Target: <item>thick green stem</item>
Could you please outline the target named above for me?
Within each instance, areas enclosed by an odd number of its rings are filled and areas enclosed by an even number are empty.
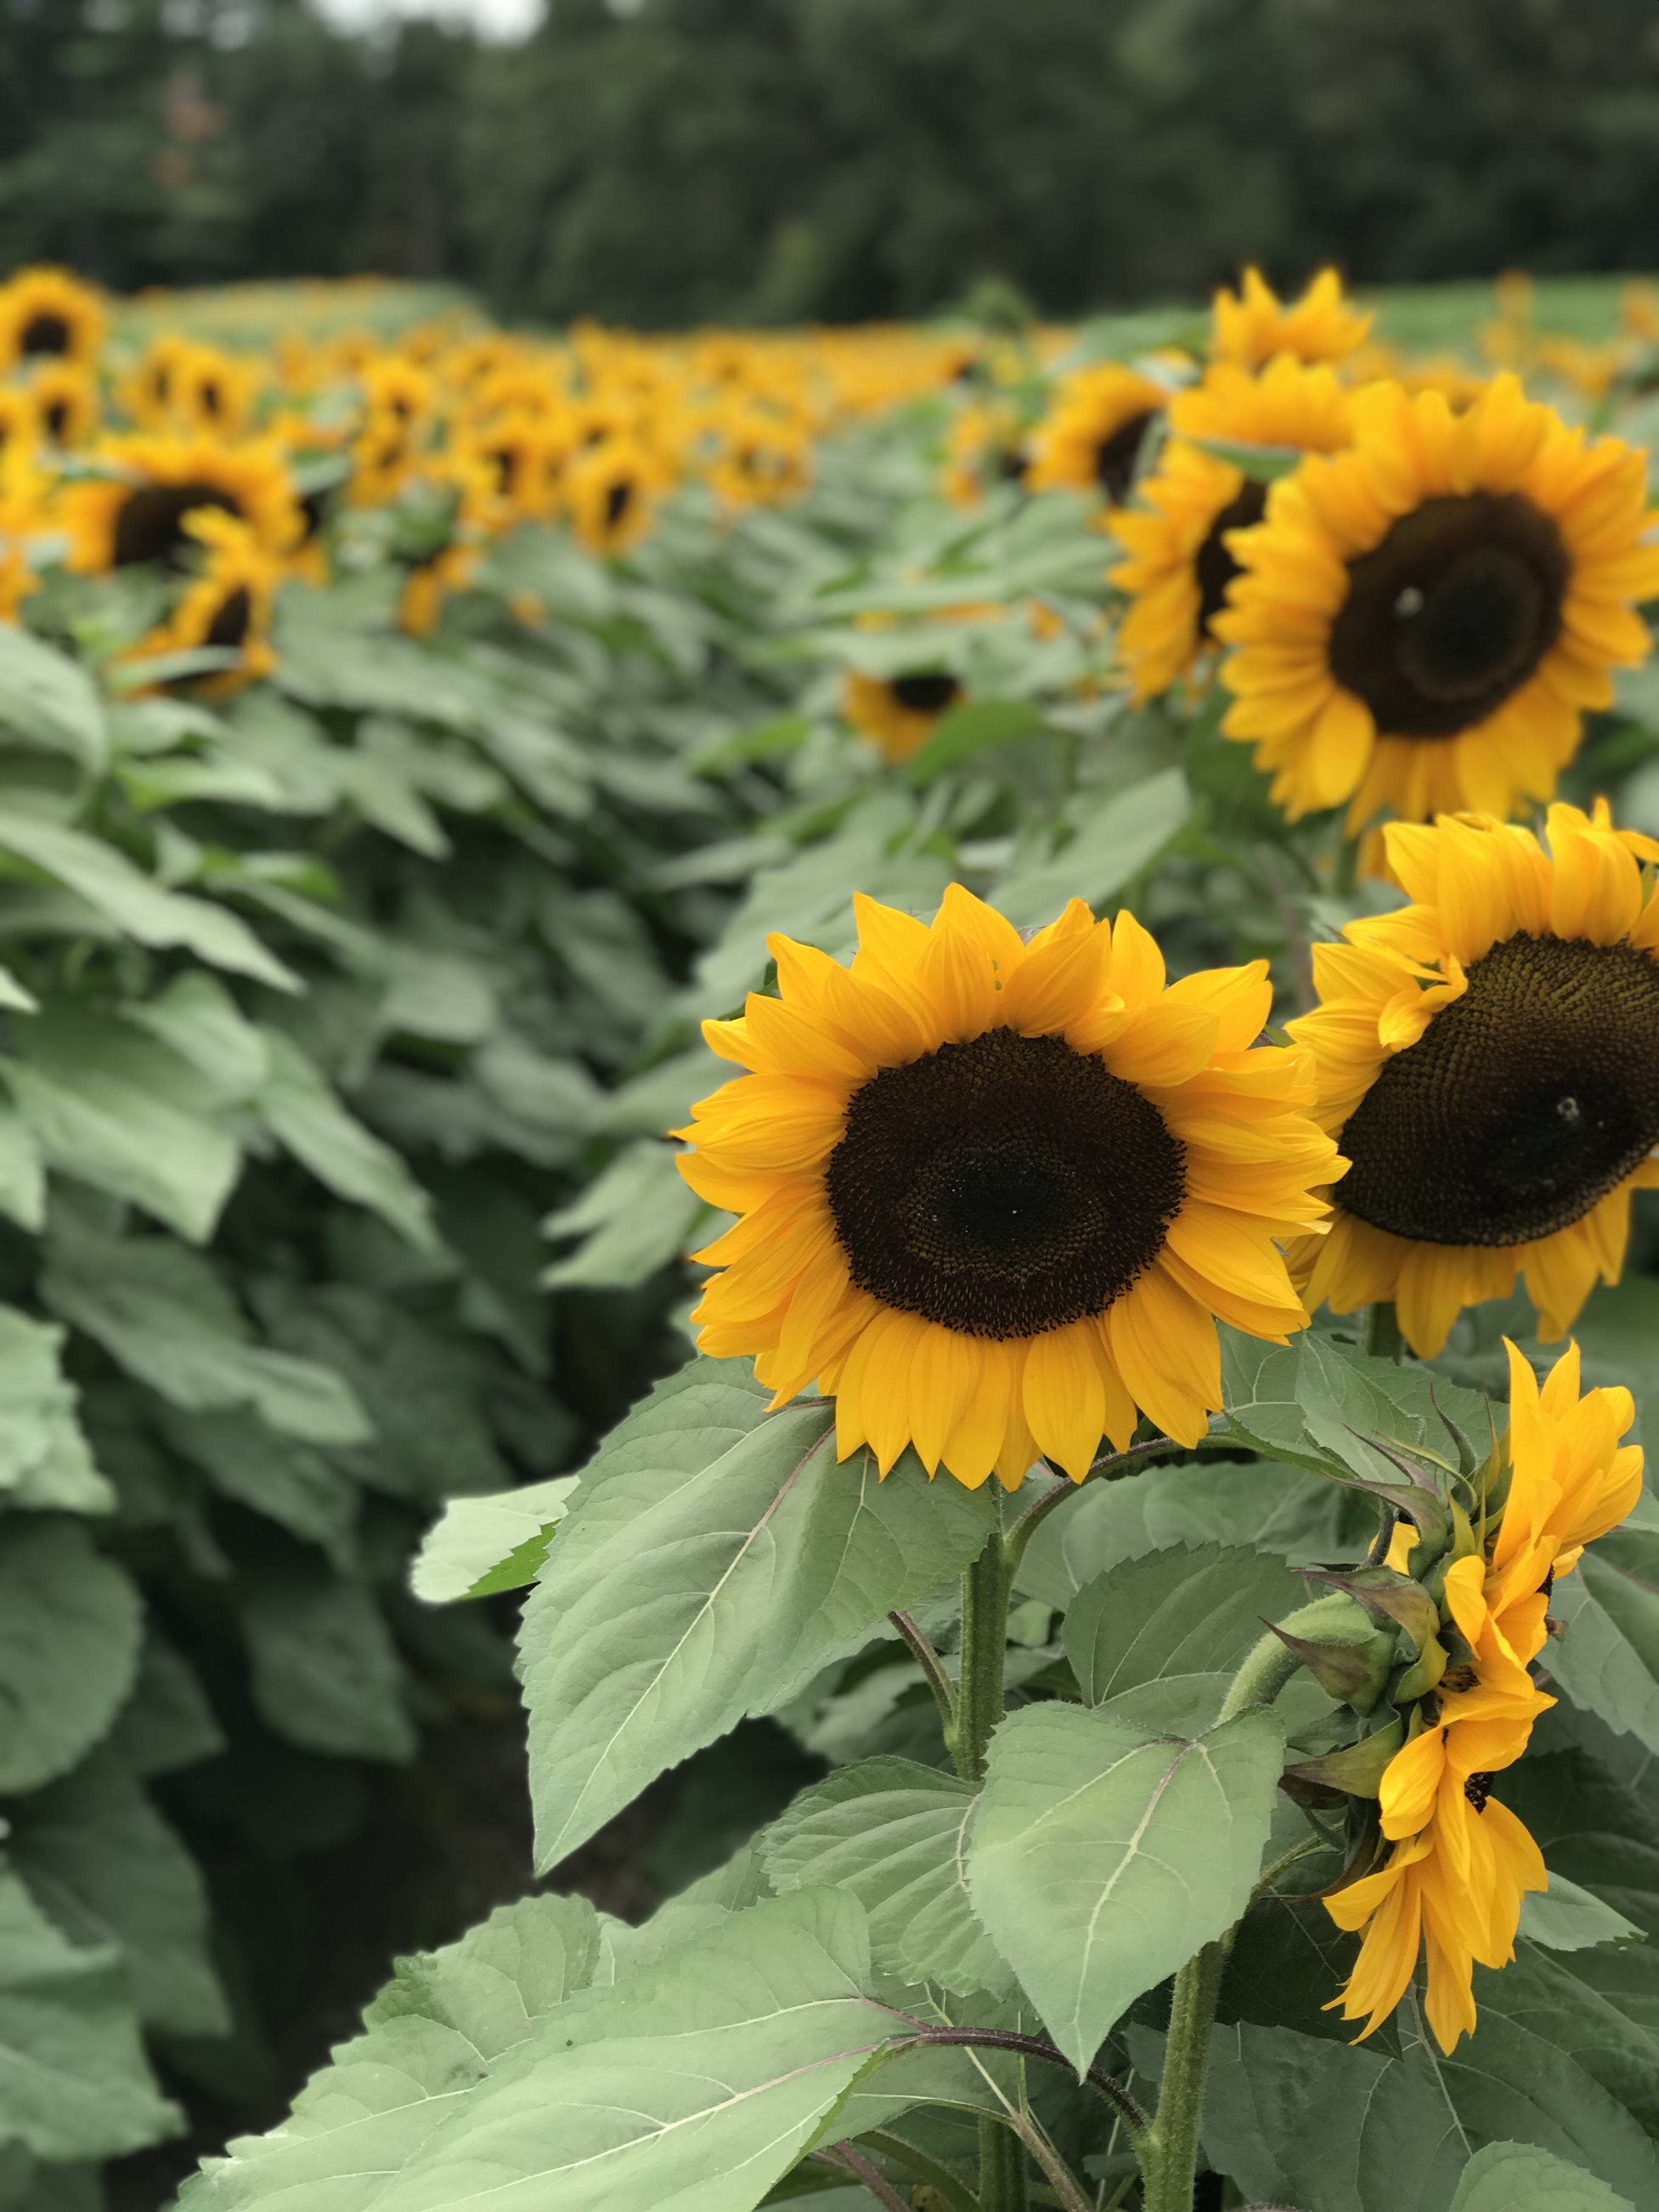
[[[1206,1946],[1176,1975],[1158,2102],[1152,2124],[1139,2150],[1144,2181],[1143,2212],[1192,2212],[1209,2046],[1223,1977],[1237,1933],[1236,1928]],[[1302,1664],[1297,1656],[1271,1631],[1259,1640],[1241,1666],[1222,1705],[1220,1720],[1226,1721],[1248,1710],[1271,1705]]]
[[[1192,2212],[1209,2043],[1225,1965],[1232,1946],[1231,1930],[1225,1936],[1205,1947],[1176,1976],[1157,2115],[1142,2154],[1143,2212]]]
[[[1404,1342],[1398,1323],[1395,1304],[1390,1301],[1377,1301],[1366,1307],[1363,1323],[1362,1349],[1373,1356],[1401,1361],[1404,1350]]]
[[[1000,1499],[998,1522],[982,1553],[963,1576],[961,1674],[949,1744],[956,1770],[963,1780],[978,1784],[984,1776],[986,1747],[1003,1714],[1006,1622],[1014,1570],[1001,1528]]]
[[[1028,2203],[1026,2147],[1003,2120],[982,2113],[979,2121],[980,2202],[982,2212],[1026,2212]]]

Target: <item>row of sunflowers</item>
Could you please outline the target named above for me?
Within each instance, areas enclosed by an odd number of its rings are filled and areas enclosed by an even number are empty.
[[[311,1750],[404,1758],[454,1657],[426,1662],[383,1518],[368,1573],[319,1501],[364,1432],[244,1449],[97,1304],[144,1238],[76,1199],[76,1180],[212,1249],[276,1357],[331,1358],[327,1316],[454,1295],[454,1328],[524,1364],[512,1416],[474,1456],[517,1485],[454,1507],[416,1570],[428,1601],[533,1590],[520,1636],[541,1864],[556,1866],[666,1770],[754,1715],[831,1771],[786,1809],[763,1781],[713,1825],[756,1838],[635,1931],[567,1897],[534,1897],[405,1972],[286,2125],[206,2166],[184,2201],[240,2209],[350,2177],[374,2203],[462,2204],[479,2174],[629,2212],[720,2181],[721,2212],[819,2191],[1018,2212],[1031,2167],[1059,2204],[1188,2212],[1201,2149],[1220,2194],[1330,2212],[1487,2212],[1525,2179],[1576,2209],[1659,2202],[1647,2062],[1659,1884],[1643,1871],[1659,1723],[1655,1537],[1632,1427],[1652,1352],[1643,1189],[1659,1179],[1659,704],[1643,686],[1659,563],[1639,423],[1654,380],[1652,305],[1638,289],[1605,345],[1541,336],[1517,280],[1467,356],[1400,355],[1328,272],[1284,301],[1252,270],[1212,313],[1091,325],[521,338],[452,319],[221,344],[37,270],[0,289],[0,478],[9,636],[95,684],[117,757],[113,781],[9,793],[17,1108],[55,1180],[46,1307],[99,1347],[69,1371],[87,1392],[160,1390],[163,1449],[198,1468],[173,1555],[143,1520],[112,1546],[194,1664],[243,1573],[252,1666],[216,1704]],[[258,1246],[294,1190],[197,1218],[128,1155],[92,1167],[28,1024],[73,992],[209,1071],[227,1127],[273,1134],[331,1194],[274,1289]],[[287,961],[173,1004],[167,953],[100,951],[58,913],[65,812],[167,896],[249,914]],[[241,1512],[271,1511],[363,1601],[330,1648],[374,1660],[378,1736],[278,1680],[264,1565],[198,1527],[202,1468]],[[478,1975],[514,1979],[514,2031],[441,2114]],[[516,1221],[537,1202],[562,1249],[544,1277],[568,1334],[549,1370]],[[590,2028],[652,2125],[588,2138]],[[708,2113],[653,2086],[660,2038],[719,2034],[690,2071],[724,2087]],[[395,1385],[364,1402],[422,1474],[414,1514],[447,1486]],[[629,1311],[609,1398],[583,1394],[596,1291]],[[702,1354],[623,1422],[576,1481],[561,1472],[691,1337]],[[39,2168],[122,2147],[40,2128],[16,2130]],[[823,2051],[778,1993],[793,1974],[823,2003]],[[341,1224],[352,1205],[408,1241],[418,1267]],[[862,2081],[925,2044],[938,2070]],[[677,2152],[689,2112],[732,2136]],[[380,1605],[420,1692],[398,1691]],[[385,2135],[368,2185],[354,2129]]]

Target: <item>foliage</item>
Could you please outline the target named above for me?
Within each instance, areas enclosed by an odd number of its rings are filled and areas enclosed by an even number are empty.
[[[69,261],[118,286],[377,270],[469,283],[513,317],[604,316],[653,327],[706,319],[846,319],[930,310],[996,276],[1051,313],[1199,294],[1248,255],[1291,276],[1333,258],[1366,283],[1442,280],[1506,269],[1644,268],[1659,59],[1642,0],[1541,0],[1518,14],[1495,0],[1465,0],[1453,24],[1426,0],[1280,0],[1190,7],[1175,0],[906,1],[652,0],[640,9],[562,0],[523,47],[481,49],[454,28],[418,21],[376,43],[333,32],[304,0],[204,0],[188,9],[143,0],[92,9],[11,1],[0,17],[0,261]]]
[[[527,1589],[519,1639],[541,1868],[557,1866],[660,1775],[762,1716],[819,1762],[817,1779],[732,1856],[635,1928],[541,1893],[398,1969],[280,2128],[241,2137],[185,2185],[185,2206],[459,2207],[495,2197],[704,2212],[915,2185],[968,2212],[981,2150],[1009,2130],[1064,2205],[1085,2172],[1121,2205],[1174,2040],[1170,1986],[1201,1944],[1216,1955],[1205,2154],[1233,2190],[1321,2212],[1480,2212],[1504,2196],[1641,2208],[1656,2192],[1650,1937],[1659,1927],[1648,1754],[1659,1739],[1650,1499],[1563,1585],[1554,1714],[1517,1785],[1559,1881],[1523,1924],[1518,1964],[1479,1978],[1480,2032],[1448,2060],[1407,2006],[1360,2050],[1324,2011],[1353,1957],[1315,1896],[1344,1869],[1339,1828],[1304,1821],[1280,1774],[1355,1747],[1358,1716],[1305,1672],[1257,1680],[1264,1620],[1311,1636],[1300,1569],[1356,1567],[1403,1493],[1399,1457],[1485,1433],[1507,1381],[1495,1321],[1530,1345],[1524,1309],[1467,1316],[1438,1366],[1370,1357],[1330,1318],[1286,1349],[1224,1332],[1226,1411],[1191,1452],[1149,1434],[1077,1492],[1034,1478],[1011,1499],[834,1449],[833,1407],[812,1395],[775,1410],[744,1361],[685,1360],[693,1249],[724,1225],[684,1187],[665,1137],[721,1077],[696,1026],[770,981],[774,932],[845,955],[854,889],[924,912],[963,881],[1019,926],[1133,899],[1177,970],[1259,956],[1296,1004],[1309,949],[1373,895],[1340,889],[1335,824],[1284,825],[1196,696],[1135,707],[1115,685],[1097,503],[1006,483],[960,505],[937,494],[960,398],[930,392],[821,441],[800,497],[735,509],[696,479],[663,496],[653,532],[609,560],[538,520],[489,533],[429,636],[398,626],[407,565],[392,531],[336,511],[330,582],[283,585],[269,678],[216,700],[216,661],[164,670],[140,696],[122,654],[155,613],[132,575],[46,578],[0,638],[0,953],[6,963],[0,1155],[0,1690],[7,1863],[0,1884],[0,2201],[45,2212],[92,2166],[177,2127],[153,2061],[253,2102],[268,2017],[258,1936],[283,1859],[350,1826],[349,1777],[417,1761],[423,1729],[511,1700],[511,1656],[488,1600]],[[994,1552],[1013,1587],[986,1774],[953,1772],[936,1691],[965,1696],[963,1575]],[[909,757],[885,762],[846,724],[847,677],[947,671],[963,696]],[[1630,1381],[1652,1425],[1652,1280],[1638,1273],[1585,1311],[1587,1382]],[[1659,747],[1659,714],[1636,680],[1575,773],[1637,806]],[[1346,1598],[1318,1600],[1325,1657],[1397,1680],[1420,1656]],[[999,374],[1035,413],[1050,368],[1015,343]]]

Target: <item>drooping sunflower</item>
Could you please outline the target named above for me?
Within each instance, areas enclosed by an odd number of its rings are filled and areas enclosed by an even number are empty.
[[[1190,1445],[1221,1401],[1215,1317],[1275,1341],[1305,1322],[1274,1240],[1324,1218],[1310,1187],[1340,1171],[1334,1145],[1303,1114],[1312,1085],[1297,1052],[1253,1045],[1269,1008],[1266,963],[1190,975],[1167,988],[1157,945],[1129,915],[1097,924],[1080,900],[1028,942],[1004,917],[953,884],[932,924],[858,897],[860,949],[848,970],[819,951],[772,937],[781,996],[750,995],[743,1018],[704,1025],[714,1049],[750,1071],[698,1104],[681,1168],[694,1191],[742,1218],[698,1257],[719,1268],[696,1314],[708,1354],[756,1354],[756,1372],[783,1403],[814,1377],[836,1397],[839,1454],[868,1442],[884,1474],[909,1443],[927,1465],[976,1487],[994,1471],[1012,1489],[1041,1451],[1082,1480],[1103,1436],[1126,1447],[1140,1412]]]
[[[1120,632],[1120,652],[1138,700],[1166,690],[1210,641],[1237,569],[1230,534],[1261,520],[1270,489],[1202,443],[1209,440],[1329,453],[1346,445],[1351,434],[1352,397],[1328,367],[1304,367],[1288,353],[1277,356],[1259,376],[1226,362],[1212,368],[1200,384],[1174,395],[1168,404],[1171,436],[1155,472],[1139,487],[1145,506],[1120,509],[1110,526],[1129,556],[1113,571],[1113,580],[1133,598]]]
[[[200,574],[188,585],[167,620],[151,631],[125,659],[140,673],[144,662],[204,646],[237,653],[237,663],[198,679],[203,696],[215,699],[228,696],[275,669],[277,656],[269,640],[276,592],[284,574],[284,563],[260,544],[248,526],[220,508],[198,507],[184,519],[185,532],[206,553]]]
[[[1546,1341],[1565,1335],[1597,1278],[1615,1282],[1623,1266],[1632,1191],[1659,1182],[1659,907],[1638,860],[1659,859],[1659,843],[1613,830],[1604,803],[1590,817],[1559,803],[1547,812],[1547,854],[1531,831],[1484,816],[1386,828],[1389,866],[1413,903],[1389,915],[1348,923],[1345,942],[1313,947],[1314,977],[1322,1004],[1287,1026],[1317,1063],[1318,1116],[1350,1161],[1328,1237],[1291,1247],[1289,1263],[1309,1302],[1341,1311],[1392,1299],[1404,1337],[1422,1358],[1436,1356],[1463,1305],[1509,1294],[1522,1271]]]
[[[1170,395],[1165,386],[1122,365],[1104,362],[1074,371],[1060,380],[1048,412],[1035,428],[1027,483],[1033,490],[1066,489],[1102,495],[1110,507],[1118,507],[1128,498],[1147,440],[1162,416]]]
[[[850,670],[844,678],[842,706],[847,720],[894,764],[910,759],[927,741],[944,714],[963,702],[967,695],[959,678],[945,671],[922,670],[884,678]]]
[[[59,357],[88,368],[95,362],[103,340],[106,314],[98,294],[63,269],[43,265],[20,270],[0,289],[0,372],[9,369],[22,362]]]
[[[71,542],[67,565],[78,573],[94,574],[147,562],[179,568],[192,542],[184,526],[185,516],[200,508],[216,508],[246,523],[260,545],[276,555],[289,550],[301,537],[304,520],[278,444],[267,439],[232,445],[211,439],[135,436],[107,440],[96,453],[107,474],[69,484],[62,495],[62,520]]]
[[[1218,358],[1253,368],[1286,351],[1306,363],[1345,361],[1364,342],[1374,318],[1358,311],[1346,300],[1337,270],[1329,267],[1317,273],[1298,301],[1284,304],[1255,267],[1246,267],[1238,295],[1223,288],[1213,297],[1213,349]]]
[[[1612,702],[1611,668],[1645,659],[1652,641],[1634,606],[1659,592],[1659,547],[1643,542],[1650,526],[1644,454],[1611,437],[1589,441],[1504,374],[1459,415],[1441,393],[1378,384],[1355,396],[1351,448],[1306,464],[1272,488],[1264,523],[1231,541],[1242,569],[1214,629],[1236,650],[1223,665],[1223,681],[1236,696],[1223,727],[1274,775],[1273,797],[1292,817],[1348,801],[1351,835],[1386,807],[1406,821],[1471,808],[1507,817],[1525,799],[1547,799],[1578,744],[1583,709]]]
[[[1538,1689],[1528,1670],[1547,1641],[1548,1595],[1589,1542],[1619,1525],[1642,1494],[1642,1450],[1620,1443],[1634,1418],[1629,1391],[1606,1388],[1581,1395],[1577,1347],[1559,1360],[1540,1389],[1530,1365],[1506,1342],[1511,1384],[1510,1426],[1486,1467],[1483,1547],[1446,1569],[1443,1607],[1467,1656],[1413,1711],[1409,1740],[1383,1771],[1379,1795],[1382,1834],[1392,1847],[1383,1867],[1325,1899],[1337,1925],[1364,1935],[1354,1971],[1336,2003],[1348,2021],[1365,2019],[1361,2041],[1394,2012],[1425,1948],[1428,2022],[1446,2052],[1476,2026],[1472,1965],[1501,1967],[1512,1959],[1522,1895],[1547,1887],[1543,1859],[1525,1826],[1492,1794],[1496,1776],[1522,1756],[1536,1718],[1555,1702]],[[1415,1532],[1398,1531],[1390,1563],[1403,1569]]]

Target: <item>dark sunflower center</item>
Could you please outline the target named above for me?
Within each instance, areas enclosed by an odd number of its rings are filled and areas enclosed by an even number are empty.
[[[925,672],[903,675],[891,680],[890,689],[897,703],[908,711],[932,714],[942,714],[958,699],[961,688],[957,678],[945,672]]]
[[[69,351],[71,332],[64,317],[48,312],[40,312],[32,317],[22,331],[20,343],[21,353],[26,356],[63,356]]]
[[[1095,459],[1095,472],[1097,482],[1111,503],[1121,504],[1128,498],[1146,436],[1157,418],[1156,411],[1148,410],[1132,416],[1097,446]]]
[[[1530,677],[1558,637],[1571,564],[1554,523],[1524,495],[1480,494],[1431,499],[1395,522],[1378,547],[1348,564],[1349,595],[1333,627],[1329,662],[1339,682],[1365,702],[1382,734],[1432,739],[1451,737],[1485,720]]]
[[[1184,1194],[1184,1152],[1152,1103],[1133,1086],[1054,1037],[1026,1037],[1004,1027],[878,1074],[855,1093],[826,1175],[830,1208],[854,1283],[888,1305],[968,1334],[998,1339],[1036,1335],[1105,1310],[1156,1258]]]
[[[162,562],[176,567],[191,541],[182,527],[184,516],[194,510],[210,507],[240,516],[241,509],[234,498],[215,485],[196,483],[142,485],[128,494],[118,512],[114,530],[113,562],[118,568],[148,562]]]
[[[252,605],[249,593],[244,586],[237,586],[226,596],[216,611],[206,633],[204,642],[210,646],[227,648],[240,648],[246,639],[252,619]]]
[[[1195,569],[1200,592],[1200,635],[1210,636],[1212,622],[1224,606],[1227,589],[1241,568],[1224,541],[1227,532],[1253,526],[1261,521],[1265,513],[1268,485],[1248,478],[1238,494],[1216,518],[1196,556]]]
[[[1495,1780],[1495,1771],[1473,1773],[1467,1778],[1464,1786],[1466,1798],[1477,1814],[1483,1813],[1489,1800]]]
[[[625,480],[614,483],[606,493],[605,518],[607,526],[613,528],[618,526],[627,514],[632,502],[634,489],[632,483]]]
[[[69,423],[70,410],[67,400],[58,399],[48,404],[44,411],[44,418],[48,434],[54,442],[62,442]]]
[[[1340,1187],[1341,1206],[1362,1219],[1401,1237],[1438,1245],[1504,1247],[1545,1237],[1578,1220],[1631,1173],[1659,1139],[1659,963],[1632,947],[1516,934],[1469,966],[1466,994],[1435,1015],[1421,1040],[1387,1062],[1342,1132],[1341,1148],[1352,1164]]]

